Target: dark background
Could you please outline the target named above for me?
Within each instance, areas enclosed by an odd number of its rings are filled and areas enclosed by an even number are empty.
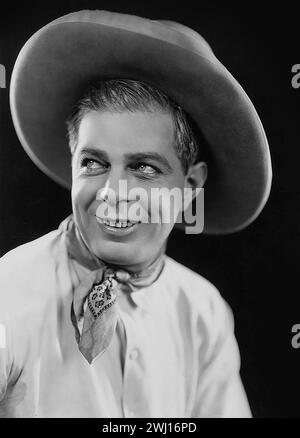
[[[300,159],[298,127],[299,123],[300,91],[291,87],[291,66],[300,62],[297,11],[291,3],[262,10],[262,4],[244,4],[238,7],[185,1],[170,5],[163,2],[142,4],[137,1],[62,1],[17,4],[13,1],[0,8],[0,64],[5,65],[7,74],[7,89],[0,89],[0,255],[17,246],[56,228],[60,221],[71,211],[70,193],[58,186],[39,171],[22,149],[14,131],[9,110],[8,87],[14,62],[21,47],[36,30],[61,15],[81,9],[103,9],[135,14],[154,19],[168,19],[178,21],[195,29],[207,39],[215,53],[246,90],[262,119],[271,148],[274,177],[270,199],[260,217],[244,231],[223,237],[189,236],[174,230],[168,245],[168,254],[206,277],[216,285],[233,310],[235,316],[236,332],[242,359],[241,373],[254,417],[300,417],[300,350],[291,347],[291,327],[300,321],[299,273],[298,260],[299,231]]]

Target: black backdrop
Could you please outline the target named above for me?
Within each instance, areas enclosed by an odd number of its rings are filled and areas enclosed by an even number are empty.
[[[291,66],[300,62],[297,29],[297,11],[291,3],[278,7],[273,6],[263,10],[261,4],[245,4],[238,7],[186,1],[171,5],[163,2],[143,4],[137,1],[71,1],[61,0],[19,4],[13,1],[0,8],[0,63],[6,66],[7,89],[0,89],[0,255],[20,244],[33,239],[53,229],[71,211],[70,194],[42,174],[32,163],[19,144],[10,118],[8,90],[10,76],[17,54],[27,39],[42,26],[61,15],[80,9],[104,9],[134,14],[156,19],[164,18],[181,22],[199,31],[210,43],[215,53],[246,90],[254,103],[263,122],[271,148],[274,176],[270,199],[261,216],[245,231],[226,237],[188,236],[174,230],[168,245],[168,254],[212,281],[219,289],[232,308],[235,316],[235,328],[242,359],[241,373],[254,417],[300,417],[300,407],[298,401],[300,365],[300,350],[291,347],[291,327],[300,321],[298,276],[299,210],[299,171],[298,118],[300,103],[300,91],[291,86]]]

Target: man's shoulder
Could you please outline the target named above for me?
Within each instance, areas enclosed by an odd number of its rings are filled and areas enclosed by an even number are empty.
[[[170,279],[178,285],[178,289],[183,289],[187,291],[194,293],[194,288],[196,288],[196,291],[202,295],[219,295],[218,289],[207,279],[200,274],[194,271],[186,266],[171,258],[167,256],[166,261],[167,274]]]
[[[27,267],[36,261],[47,258],[51,252],[52,249],[58,238],[59,234],[59,230],[54,230],[48,233],[29,242],[20,245],[4,254],[0,259],[0,271],[3,275],[8,270],[10,270],[21,272],[25,272],[25,268]]]
[[[8,252],[0,258],[0,300],[2,304],[8,306],[12,305],[15,307],[22,304],[31,297],[32,298],[36,295],[40,294],[43,287],[47,282],[51,281],[51,277],[55,275],[55,264],[57,259],[62,255],[63,247],[60,243],[61,234],[58,230],[54,230],[34,240],[16,247]]]
[[[219,320],[224,318],[230,320],[232,319],[232,312],[228,304],[224,299],[215,285],[201,275],[171,258],[167,257],[166,270],[169,286],[170,284],[170,294],[176,303],[180,303],[181,308],[186,310],[189,314],[201,317],[209,324],[213,323],[216,319]]]

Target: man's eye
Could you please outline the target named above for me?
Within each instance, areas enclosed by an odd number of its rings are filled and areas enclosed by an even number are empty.
[[[158,169],[155,168],[150,165],[145,164],[141,163],[143,164],[138,164],[136,167],[137,170],[146,175],[151,175],[149,176],[155,175],[159,173]]]
[[[93,159],[84,158],[81,163],[81,167],[85,169],[87,171],[91,171],[101,169],[105,167],[104,165],[103,165],[99,162]]]

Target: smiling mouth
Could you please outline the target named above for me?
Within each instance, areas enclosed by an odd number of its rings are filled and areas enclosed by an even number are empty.
[[[126,220],[115,220],[103,219],[97,216],[96,217],[97,221],[100,223],[110,227],[118,229],[122,228],[123,229],[127,229],[132,228],[132,227],[141,222],[133,222]]]

